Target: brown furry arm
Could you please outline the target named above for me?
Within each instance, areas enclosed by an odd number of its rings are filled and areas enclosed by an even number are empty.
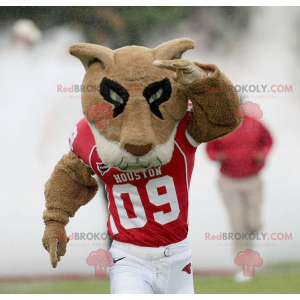
[[[55,267],[61,256],[65,255],[67,240],[64,227],[69,221],[69,217],[73,217],[78,209],[83,205],[87,204],[95,195],[98,189],[98,181],[92,177],[93,171],[85,165],[76,157],[74,153],[70,151],[69,153],[63,156],[56,166],[50,178],[45,185],[45,189],[46,209],[43,214],[44,222],[46,226],[43,238],[43,244],[46,250],[50,252],[52,266]]]
[[[237,128],[241,122],[242,119],[235,116],[240,103],[238,95],[229,79],[213,64],[208,64],[194,63],[206,73],[212,73],[212,75],[203,78],[189,85],[184,86],[185,92],[193,104],[193,107],[188,120],[187,127],[187,131],[196,142],[200,143],[210,141],[223,136],[229,133]],[[215,91],[211,91],[214,87]]]

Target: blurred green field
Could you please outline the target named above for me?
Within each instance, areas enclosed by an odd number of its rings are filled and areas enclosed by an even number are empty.
[[[295,294],[300,293],[300,273],[289,273],[285,274],[257,274],[251,282],[237,283],[233,281],[232,276],[207,276],[195,277],[194,283],[195,287],[195,293],[199,293],[206,294],[210,293],[215,294],[277,294],[275,293]],[[25,282],[0,282],[0,293],[15,293],[38,294],[109,294],[109,281],[104,279],[93,279],[91,280],[62,280]]]

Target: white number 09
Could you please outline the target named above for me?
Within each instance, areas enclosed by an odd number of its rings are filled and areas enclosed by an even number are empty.
[[[136,186],[129,184],[124,184],[120,185],[115,185],[113,188],[113,192],[120,220],[122,226],[127,229],[136,228],[141,228],[147,223],[147,219],[144,207],[143,207],[140,195]],[[153,213],[154,218],[156,222],[162,225],[166,224],[173,221],[177,219],[179,215],[179,211],[178,199],[176,194],[174,182],[172,177],[168,176],[164,176],[159,178],[153,179],[148,182],[146,186],[146,189],[148,196],[150,202],[155,205],[158,206],[169,203],[171,208],[170,212],[165,213],[161,211]],[[124,202],[121,197],[121,193],[128,193],[134,210],[135,218],[129,218],[126,210],[124,206]],[[166,188],[166,193],[159,195],[158,190],[161,186]]]

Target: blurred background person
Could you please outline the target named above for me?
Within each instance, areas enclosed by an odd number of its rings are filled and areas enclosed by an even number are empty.
[[[33,21],[29,19],[18,19],[14,24],[12,28],[13,36],[13,47],[22,47],[30,49],[41,40],[42,36],[42,35],[41,31]]]
[[[248,113],[253,114],[253,110],[249,112],[243,108],[243,122],[235,131],[226,136],[208,143],[205,148],[210,159],[220,163],[220,176],[218,182],[218,186],[228,212],[233,234],[254,233],[262,228],[261,213],[260,213],[263,195],[263,183],[259,175],[260,171],[264,168],[265,162],[273,143],[271,135],[264,125],[256,119],[248,118]],[[246,244],[247,240],[234,240],[235,248],[235,255],[249,248]],[[244,277],[242,272],[237,272],[234,277],[237,282],[250,280],[252,277]],[[250,101],[245,104],[252,104]]]

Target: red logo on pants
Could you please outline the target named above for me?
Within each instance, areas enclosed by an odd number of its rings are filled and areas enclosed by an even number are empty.
[[[182,270],[183,271],[188,273],[186,274],[191,274],[191,263],[189,263],[189,264],[185,266]]]

